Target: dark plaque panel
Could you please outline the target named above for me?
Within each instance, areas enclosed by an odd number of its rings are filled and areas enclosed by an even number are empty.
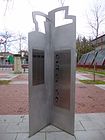
[[[54,67],[54,105],[62,108],[69,109],[70,109],[70,72],[71,58],[70,60],[71,56],[70,50],[65,50],[63,51],[57,51],[55,52],[54,61],[55,61],[54,64],[55,62]]]
[[[32,67],[33,81],[33,85],[43,84],[44,82],[44,51],[40,50],[37,50],[33,49],[32,52]]]

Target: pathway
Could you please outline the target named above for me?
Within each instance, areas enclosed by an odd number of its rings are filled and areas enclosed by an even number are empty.
[[[75,117],[75,138],[69,134],[51,125],[41,130],[40,132],[33,136],[29,138],[29,120],[28,115],[1,115],[0,118],[0,140],[105,140],[105,113],[89,113],[87,114],[76,114]]]

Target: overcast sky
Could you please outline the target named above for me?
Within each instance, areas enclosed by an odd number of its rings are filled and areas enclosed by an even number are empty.
[[[59,0],[9,0],[7,9],[5,14],[6,5],[6,1],[8,0],[0,0],[0,31],[4,30],[5,29],[16,32],[26,32],[26,33],[32,30],[33,27],[34,29],[34,25],[32,19],[32,11],[39,11],[43,12],[47,14],[48,12],[49,11],[62,5],[57,1]],[[91,32],[87,22],[87,16],[85,15],[89,14],[89,11],[94,4],[96,0],[65,0],[65,4],[63,5],[67,6],[68,4],[69,8],[69,12],[71,15],[75,15],[77,20],[77,32],[76,30],[77,35],[79,34],[83,36],[83,35],[87,37],[90,36],[91,36]],[[105,33],[105,29],[104,32],[102,29],[101,34],[104,33]],[[105,0],[102,1],[104,2],[103,4],[105,5]]]

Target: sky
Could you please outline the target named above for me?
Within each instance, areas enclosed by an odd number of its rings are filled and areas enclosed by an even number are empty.
[[[60,2],[57,1],[59,0],[9,0],[7,8],[7,11],[6,8],[6,1],[8,0],[0,0],[0,31],[8,30],[16,33],[21,33],[26,34],[31,31],[34,30],[34,25],[32,19],[32,11],[40,11],[46,13],[46,14],[51,10],[61,6]],[[75,15],[76,17],[76,35],[86,36],[87,37],[92,36],[91,28],[90,28],[88,23],[87,16],[91,17],[90,12],[91,8],[92,9],[93,4],[100,0],[65,0],[64,6],[69,6],[69,14],[71,15]],[[101,34],[105,33],[105,29],[104,31],[102,27],[102,30],[100,31],[100,35]],[[105,5],[105,0],[102,0],[103,1],[103,5]],[[6,14],[5,12],[6,10]]]

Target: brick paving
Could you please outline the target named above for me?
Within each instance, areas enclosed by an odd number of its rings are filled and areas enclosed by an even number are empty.
[[[24,73],[26,74],[22,74],[16,75],[16,77],[12,79],[12,82],[8,85],[0,85],[0,115],[17,115],[28,114],[28,81],[28,74]],[[105,90],[98,87],[94,85],[88,85],[80,83],[78,79],[77,78],[76,87],[76,113],[86,113],[105,112]],[[4,73],[0,71],[0,76],[2,77],[3,73],[4,75],[8,74],[8,72],[4,72]],[[87,77],[91,78],[92,75],[88,75]],[[80,75],[86,76],[87,74],[86,75],[82,74]],[[10,73],[9,73],[10,75],[12,74]]]
[[[0,115],[6,115],[10,114],[15,115],[20,114],[18,115],[24,114],[28,114],[28,86],[28,74],[19,74],[17,75],[7,71],[0,71],[0,78],[6,77],[6,75],[10,75],[7,79],[11,77],[12,77],[12,79],[9,85],[0,85]]]
[[[28,86],[27,84],[23,84],[21,85],[1,85],[0,88],[0,112],[1,116],[3,113],[4,115],[11,114],[28,114]]]
[[[76,100],[75,98],[76,106],[76,112],[79,113],[88,113],[92,112],[90,113],[101,112],[105,112],[105,90],[103,90],[98,87],[92,85],[80,84],[76,84]]]

